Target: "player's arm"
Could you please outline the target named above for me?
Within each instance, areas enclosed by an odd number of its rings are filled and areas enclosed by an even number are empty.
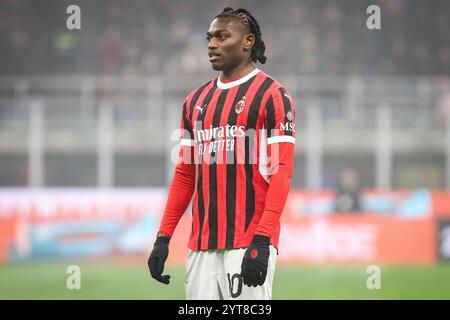
[[[281,215],[285,205],[290,188],[293,164],[294,160],[294,145],[289,143],[283,143],[278,146],[279,158],[279,162],[274,169],[277,172],[270,176],[270,182],[266,197],[265,208],[258,226],[255,232],[255,235],[260,235],[270,239],[280,220]]]
[[[165,236],[171,238],[176,227],[180,219],[186,210],[192,198],[195,182],[195,168],[193,156],[193,140],[190,135],[191,130],[183,129],[183,137],[180,142],[180,148],[178,162],[176,166],[173,179],[169,189],[168,197],[159,230],[158,235]]]
[[[195,179],[195,169],[193,151],[193,135],[192,130],[189,124],[187,113],[187,103],[185,102],[183,106],[183,111],[180,128],[180,148],[179,155],[173,179],[169,189],[168,197],[156,240],[152,251],[148,260],[148,267],[153,278],[168,285],[170,277],[169,275],[162,275],[165,262],[168,256],[169,246],[170,239],[181,217],[187,208],[191,200],[194,191]]]
[[[254,234],[270,238],[278,225],[290,188],[294,160],[295,134],[295,112],[291,96],[286,91],[284,88],[279,88],[269,99],[266,107],[268,131],[267,148],[269,163],[269,186],[266,197],[265,206],[262,217]]]
[[[262,285],[265,280],[267,272],[269,254],[270,239],[277,227],[289,192],[294,160],[295,132],[295,112],[291,97],[283,88],[275,89],[269,98],[266,105],[267,145],[269,187],[267,192],[264,211],[256,230],[251,244],[245,253],[241,268],[241,273],[244,284],[251,286]]]

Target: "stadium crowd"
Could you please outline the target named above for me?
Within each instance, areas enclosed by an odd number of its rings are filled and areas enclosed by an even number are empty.
[[[188,74],[200,74],[211,72],[206,57],[206,46],[205,33],[213,17],[225,6],[205,0],[196,1],[132,0],[127,1],[107,0],[92,1],[84,0],[75,1],[81,8],[81,30],[71,31],[66,28],[66,8],[74,2],[49,0],[53,5],[42,6],[41,1],[23,0],[1,0],[0,8],[0,74],[56,74],[60,73],[83,74],[138,74],[151,75],[183,73]],[[367,30],[366,25],[366,9],[372,2],[355,0],[323,1],[253,1],[239,3],[231,1],[226,5],[245,6],[252,9],[261,21],[263,37],[266,43],[269,64],[263,68],[272,73],[296,73],[304,75],[344,75],[348,74],[371,75],[444,75],[450,74],[450,43],[448,35],[450,31],[450,2],[443,0],[422,1],[416,0],[374,1],[381,7],[381,30]]]

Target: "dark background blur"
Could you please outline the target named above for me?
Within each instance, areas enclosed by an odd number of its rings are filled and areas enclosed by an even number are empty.
[[[438,188],[450,186],[449,151],[445,130],[450,108],[450,52],[449,1],[396,0],[392,1],[144,1],[61,1],[1,0],[0,5],[0,186],[89,186],[104,185],[127,186],[168,186],[173,168],[169,154],[170,132],[178,126],[181,102],[187,93],[214,76],[207,59],[205,33],[214,17],[227,5],[247,7],[259,21],[267,48],[268,63],[258,66],[284,83],[295,97],[299,131],[293,186],[310,188],[337,187],[339,172],[348,166],[356,170],[362,187],[395,188],[425,187]],[[366,28],[367,8],[372,3],[381,7],[381,31]],[[68,30],[66,9],[72,3],[81,7],[81,30]]]
[[[127,73],[147,75],[174,74],[184,73],[209,74],[209,67],[207,63],[205,34],[212,19],[228,4],[235,7],[241,6],[249,9],[259,21],[268,50],[269,61],[264,69],[270,73],[293,73],[305,75],[448,75],[450,70],[449,23],[450,2],[441,0],[422,1],[418,0],[364,1],[357,0],[335,1],[167,1],[160,0],[144,1],[131,0],[127,1],[104,0],[92,1],[60,1],[4,0],[0,2],[1,61],[0,69],[2,74],[120,74]],[[82,14],[82,29],[78,32],[72,32],[66,29],[65,22],[67,15],[65,10],[69,4],[79,4]],[[371,4],[378,4],[382,9],[382,30],[370,32],[365,26],[367,16],[366,9]]]

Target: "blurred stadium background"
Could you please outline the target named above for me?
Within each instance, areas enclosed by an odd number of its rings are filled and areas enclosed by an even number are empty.
[[[450,299],[450,25],[450,2],[444,0],[322,1],[130,1],[0,0],[0,298],[123,299],[184,299],[184,261],[190,226],[190,210],[185,214],[173,240],[167,271],[173,275],[170,287],[150,280],[146,264],[173,172],[172,153],[179,149],[170,134],[178,127],[182,101],[187,93],[214,76],[207,59],[205,33],[213,17],[228,5],[248,8],[260,22],[269,60],[262,68],[286,85],[296,100],[297,139],[292,191],[285,208],[273,299]],[[73,3],[81,7],[81,30],[66,30],[67,7]],[[381,30],[366,29],[367,7],[372,3],[381,7]],[[66,289],[67,265],[81,266],[81,290]],[[381,290],[370,290],[366,287],[368,265],[381,266]]]

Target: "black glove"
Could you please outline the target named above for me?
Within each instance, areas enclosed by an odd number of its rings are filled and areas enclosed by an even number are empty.
[[[158,281],[165,284],[169,284],[170,275],[162,275],[164,269],[164,265],[169,253],[169,244],[170,238],[163,236],[158,236],[154,244],[153,249],[149,257],[148,262],[148,266],[152,277]]]
[[[241,267],[241,275],[244,284],[250,287],[252,286],[255,287],[259,285],[263,285],[265,281],[267,273],[269,254],[270,256],[270,251],[269,247],[270,243],[270,238],[265,236],[259,235],[254,235],[253,239],[250,245],[245,252]]]

